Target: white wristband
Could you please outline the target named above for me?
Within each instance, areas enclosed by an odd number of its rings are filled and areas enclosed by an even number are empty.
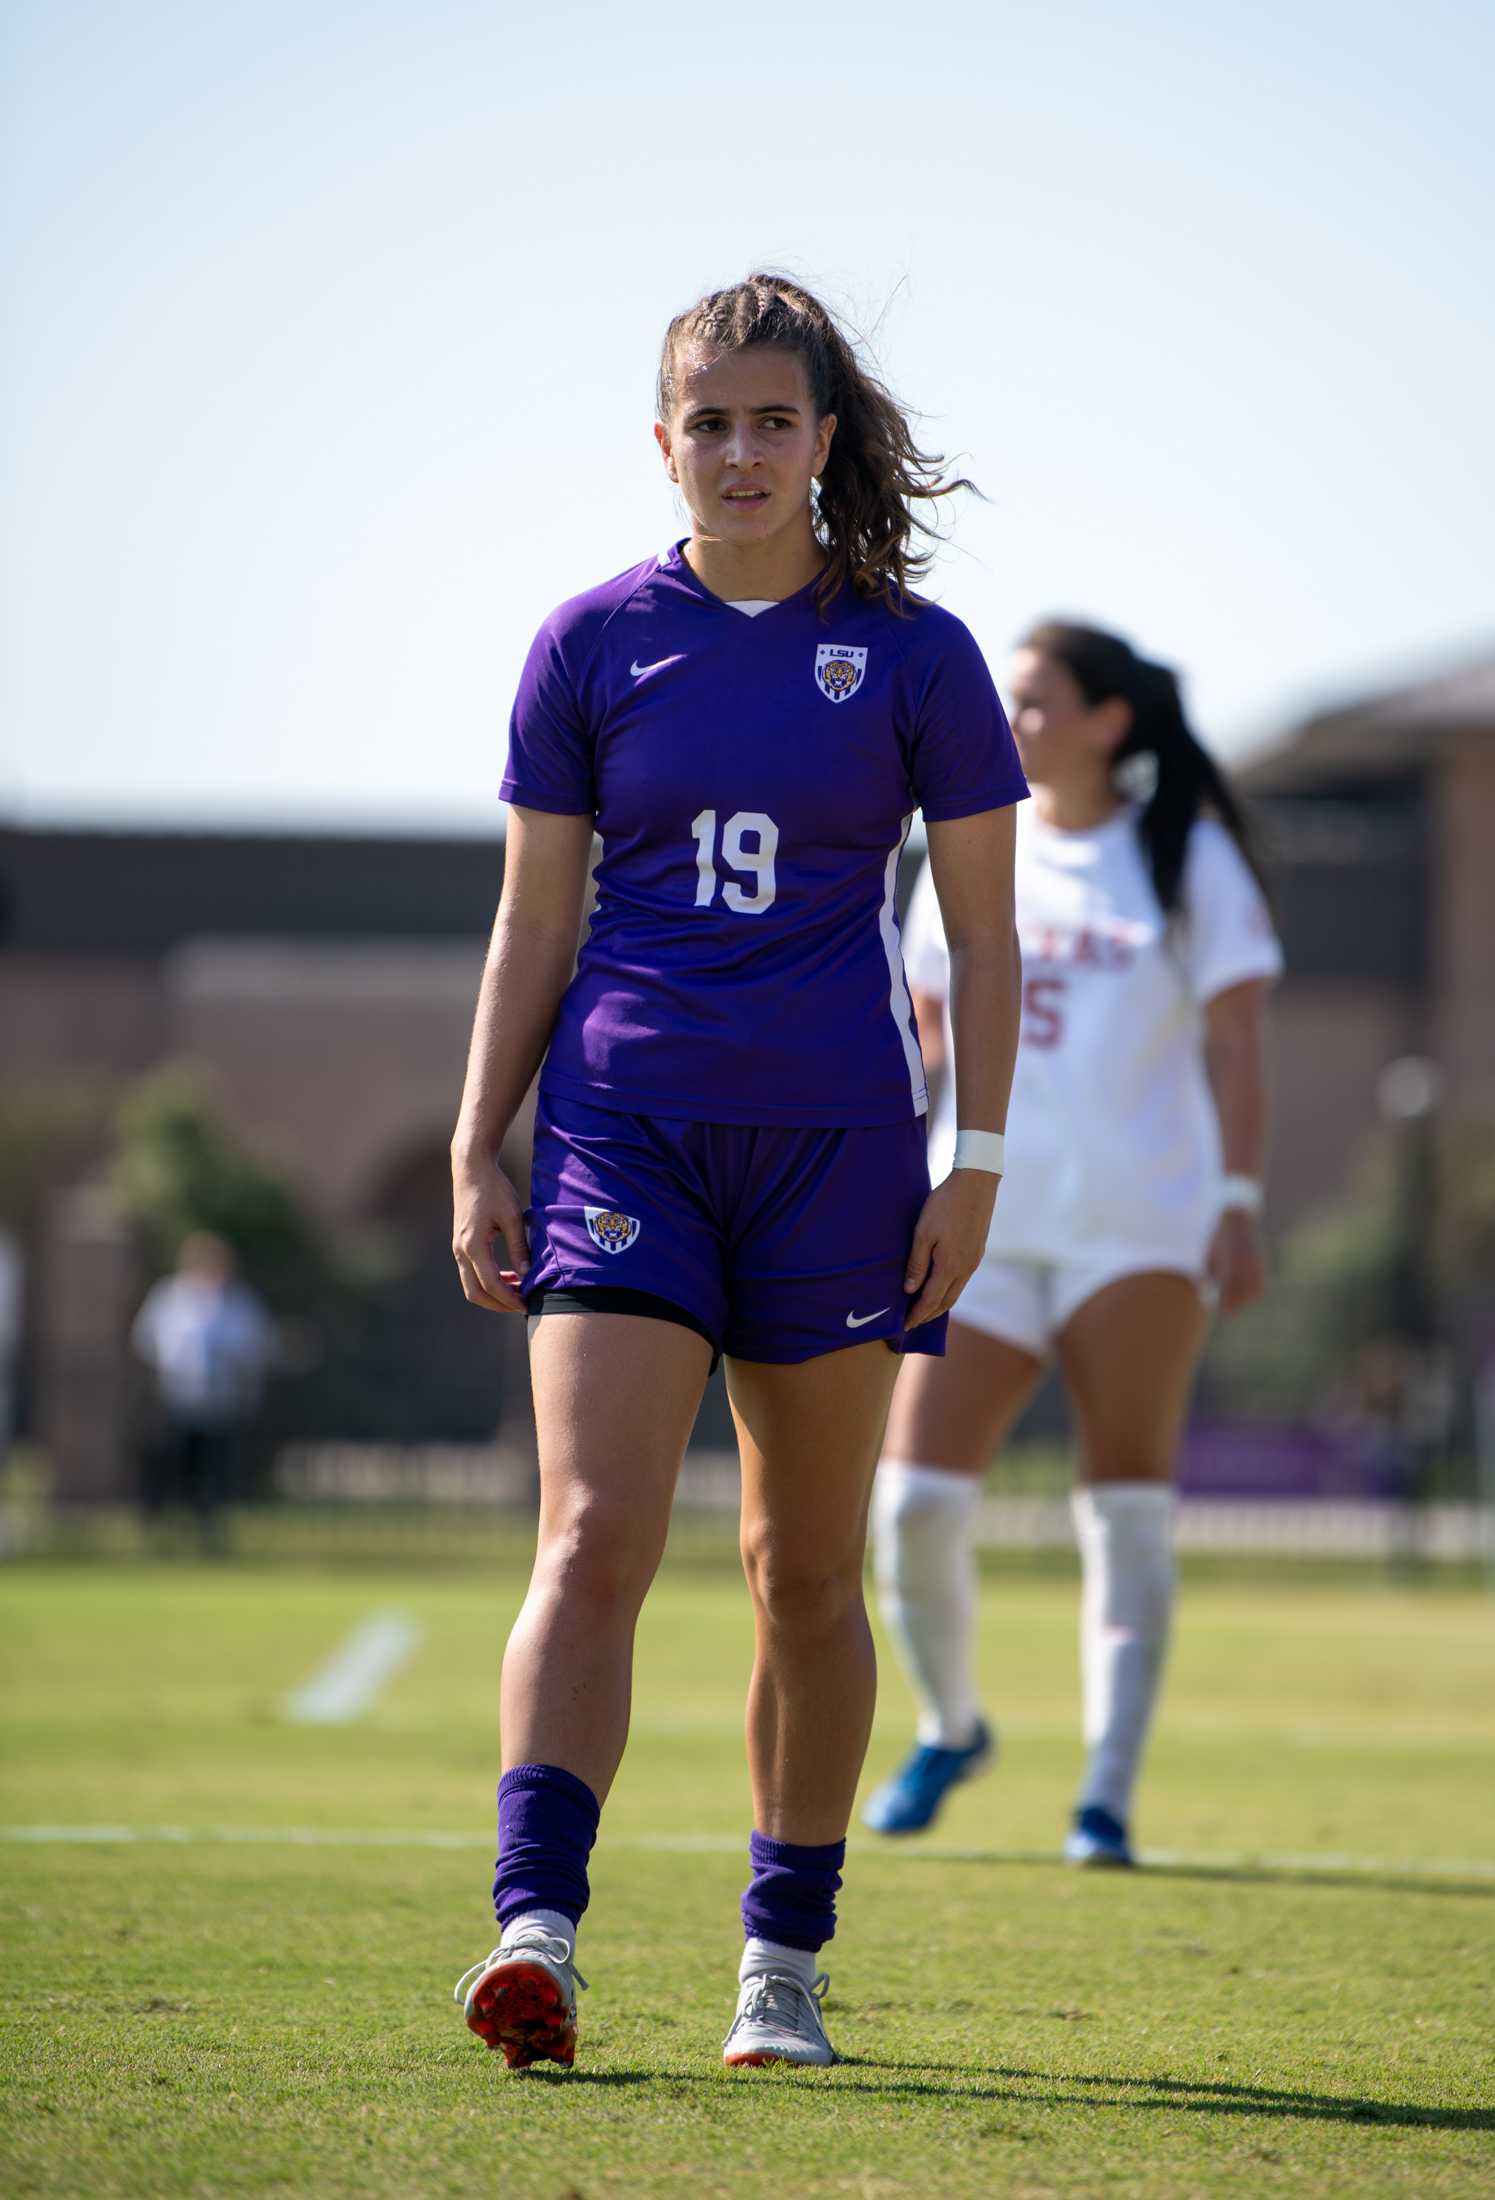
[[[1259,1215],[1263,1207],[1263,1187],[1260,1180],[1243,1174],[1230,1174],[1223,1177],[1219,1190],[1219,1207],[1221,1212],[1237,1210]]]
[[[957,1130],[951,1170],[976,1170],[1000,1176],[1004,1173],[1004,1134],[973,1130]]]

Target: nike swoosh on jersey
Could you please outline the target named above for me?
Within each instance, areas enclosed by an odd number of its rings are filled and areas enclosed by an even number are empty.
[[[859,1317],[852,1313],[848,1313],[846,1320],[846,1327],[853,1329],[860,1328],[890,1311],[890,1307],[886,1306],[868,1315]]]
[[[642,666],[635,661],[630,664],[630,675],[637,680],[654,671],[681,660],[684,653],[676,653]]]

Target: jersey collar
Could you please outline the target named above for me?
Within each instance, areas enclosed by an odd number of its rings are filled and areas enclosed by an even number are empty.
[[[683,554],[687,538],[682,538],[658,554],[659,569],[704,603],[723,612],[729,612],[739,619],[743,617],[728,600],[720,597],[706,587]],[[811,601],[821,576],[818,572],[799,590],[779,601],[751,624],[758,624],[803,602]]]

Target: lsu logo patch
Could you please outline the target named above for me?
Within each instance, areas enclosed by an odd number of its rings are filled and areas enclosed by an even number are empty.
[[[823,643],[816,648],[815,667],[816,682],[822,693],[833,703],[843,703],[856,693],[864,678],[868,653],[867,648]]]
[[[588,1232],[594,1243],[607,1254],[616,1255],[623,1253],[638,1239],[641,1226],[639,1219],[611,1209],[587,1206],[584,1210]]]

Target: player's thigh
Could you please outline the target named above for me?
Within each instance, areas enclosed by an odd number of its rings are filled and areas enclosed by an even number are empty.
[[[638,1315],[589,1311],[544,1314],[532,1324],[529,1346],[539,1454],[541,1546],[563,1539],[613,1539],[634,1558],[646,1561],[663,1549],[678,1472],[711,1366],[711,1348],[699,1334],[677,1323]]]
[[[1181,1273],[1158,1270],[1123,1275],[1098,1289],[1075,1310],[1058,1333],[1057,1356],[1077,1417],[1083,1475],[1091,1481],[1168,1480],[1174,1473],[1177,1447],[1208,1320],[1195,1277]]]
[[[1043,1360],[1015,1343],[985,1333],[959,1320],[959,1308],[950,1321],[944,1358],[910,1356],[903,1364],[891,1407],[884,1447],[885,1457],[972,1474],[982,1474],[1028,1402],[1042,1374]]]
[[[815,1574],[859,1569],[865,1538],[868,1500],[899,1360],[881,1341],[869,1341],[787,1365],[732,1359],[727,1362],[727,1388],[737,1429],[742,1468],[742,1533],[745,1556],[771,1556],[774,1565]]]

